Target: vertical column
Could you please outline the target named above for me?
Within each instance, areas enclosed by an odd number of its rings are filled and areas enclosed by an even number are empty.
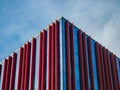
[[[119,81],[119,90],[120,88],[120,79]],[[120,60],[119,62],[119,68],[120,66]]]
[[[14,90],[15,80],[15,78],[16,66],[17,55],[14,51],[12,60],[11,73],[10,82],[10,86],[9,90]]]
[[[27,44],[24,44],[24,49],[23,58],[22,67],[22,71],[21,84],[21,90],[24,90],[25,80],[25,70],[26,60],[27,48]]]
[[[67,90],[71,90],[71,66],[70,59],[71,61],[70,52],[70,41],[69,30],[68,21],[66,21],[65,24],[65,34],[66,48],[66,76],[67,74],[66,78]]]
[[[80,72],[80,84],[81,90],[85,90],[85,80],[84,67],[83,57],[83,53],[82,48],[83,48],[82,37],[81,30],[78,30],[78,50],[79,54],[78,52],[79,56],[79,60],[80,70],[79,68]]]
[[[43,34],[44,33],[40,32],[40,44],[39,57],[39,67],[38,71],[39,69],[38,74],[38,90],[41,90],[41,86],[42,74],[42,54],[43,42]]]
[[[104,47],[102,48],[103,56],[103,61],[105,69],[105,74],[106,86],[107,90],[110,90],[110,83],[109,76],[108,68],[107,64],[108,66],[107,61],[106,51]]]
[[[42,76],[41,80],[42,78],[41,86],[41,90],[46,90],[46,64],[47,50],[47,31],[45,30],[43,30],[43,42],[42,55]]]
[[[113,89],[112,81],[112,77],[110,65],[110,61],[109,54],[107,49],[105,49],[106,51],[106,58],[108,70],[109,82],[109,86],[111,90]]]
[[[6,74],[6,78],[5,82],[6,80],[5,85],[5,90],[9,90],[10,77],[11,75],[10,76],[11,72],[11,67],[12,57],[10,55],[8,58],[8,62]]]
[[[112,72],[113,81],[113,85],[114,89],[118,90],[116,77],[115,74],[115,72],[114,61],[114,57],[112,52],[110,55],[110,59]]]
[[[32,38],[32,56],[31,67],[30,80],[30,90],[34,90],[34,86],[35,72],[35,68],[36,54],[36,39],[34,38]]]
[[[52,28],[53,27],[49,26],[48,35],[48,90],[51,90],[51,59],[52,47],[51,48],[52,44],[51,42],[52,32]]]
[[[21,81],[22,77],[21,79],[22,75],[22,68],[23,56],[23,49],[24,48],[20,47],[20,55],[19,62],[18,75],[18,79],[17,86],[17,90],[20,90],[21,83],[22,79]]]
[[[74,41],[73,28],[73,24],[71,24],[70,27],[69,31],[70,29],[70,48],[72,49],[70,49],[71,63],[71,80],[72,90],[76,90],[76,86],[75,88],[76,84],[75,79],[75,69],[74,56]]]
[[[2,77],[3,75],[2,80],[2,90],[5,90],[5,86],[6,76],[7,67],[8,61],[6,58],[4,61],[4,66],[3,73]]]
[[[59,38],[59,34],[60,36],[59,29],[59,21],[56,21],[55,26],[55,90],[60,90],[60,50],[59,41],[60,43]]]
[[[83,47],[83,58],[84,62],[83,60],[84,64],[84,68],[85,78],[85,89],[88,90],[89,90],[88,79],[88,68],[87,61],[86,48],[86,37],[84,32],[82,35],[83,39],[82,37]]]
[[[111,66],[112,71],[113,83],[114,90],[118,90],[117,80],[116,76],[115,67],[114,60],[114,56],[111,52],[110,56]]]
[[[115,71],[117,82],[118,90],[120,89],[119,86],[119,80],[117,67],[116,56],[115,54],[114,57],[114,61]]]
[[[95,89],[94,84],[94,79],[93,68],[92,59],[92,55],[91,42],[91,37],[88,37],[88,56],[89,60],[88,58],[89,62],[89,64],[90,68],[89,66],[90,70],[90,77],[91,85],[91,89],[94,90]]]
[[[1,83],[1,76],[2,72],[1,74],[2,69],[2,65],[0,63],[0,85]]]
[[[102,46],[100,44],[99,47],[100,58],[101,68],[102,66],[101,70],[102,68],[101,72],[103,84],[103,90],[106,90],[106,86],[105,73],[104,60],[103,59]]]
[[[51,66],[52,64],[51,69],[51,90],[55,90],[55,24],[53,22],[52,27],[52,56],[51,59],[52,57],[51,61],[52,59],[51,63],[52,62]]]
[[[100,56],[99,49],[99,45],[96,41],[95,46],[96,53],[96,57],[97,61],[96,59],[97,64],[97,68],[98,76],[99,90],[103,90],[102,79],[101,71],[101,67],[100,63],[101,65],[100,60]]]
[[[27,51],[26,56],[25,69],[25,83],[24,90],[28,90],[29,84],[29,76],[30,70],[29,72],[30,68],[30,61],[31,49],[31,43],[29,41],[27,44]]]
[[[51,80],[52,78],[51,83],[51,90],[55,90],[55,24],[53,22],[52,27],[52,54],[51,59],[52,57],[51,61],[52,59],[51,63],[52,61],[51,72]]]

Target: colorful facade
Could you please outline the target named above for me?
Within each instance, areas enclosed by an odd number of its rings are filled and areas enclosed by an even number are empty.
[[[22,46],[16,51],[15,52],[0,63],[0,90],[120,90],[120,59],[114,54],[100,44],[82,31],[74,25],[64,18],[63,17],[54,22],[36,36]]]

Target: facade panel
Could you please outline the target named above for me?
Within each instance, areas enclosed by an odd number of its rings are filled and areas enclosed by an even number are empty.
[[[15,52],[2,62],[0,64],[0,90],[120,90],[120,59],[114,54],[109,51],[89,36],[87,35],[74,25],[64,18],[62,17],[61,19],[57,20],[51,24],[48,28],[40,32],[40,34],[34,37],[29,41],[22,46]]]

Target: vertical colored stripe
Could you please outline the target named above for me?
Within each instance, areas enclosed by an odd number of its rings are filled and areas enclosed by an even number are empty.
[[[22,68],[23,56],[23,49],[24,48],[20,47],[20,55],[19,62],[18,75],[18,79],[17,86],[17,90],[22,90],[20,88],[22,80],[21,81],[22,77],[21,79],[22,75]]]
[[[6,76],[7,67],[8,61],[6,58],[4,61],[4,66],[3,73],[2,77],[3,75],[2,80],[2,90],[5,90],[5,86]]]
[[[51,58],[52,46],[51,48],[52,44],[51,46],[52,42],[51,44],[52,31],[52,27],[50,26],[49,25],[48,36],[48,90],[51,90]]]
[[[80,73],[80,84],[81,90],[85,90],[85,80],[84,67],[83,57],[83,53],[82,48],[83,48],[82,37],[81,30],[78,30],[78,50],[79,54],[78,52],[79,56],[79,61],[80,69],[79,67]]]
[[[44,33],[40,32],[40,42],[39,46],[40,44],[39,55],[39,62],[38,75],[38,90],[41,90],[41,86],[42,74],[42,54],[43,42],[43,34]]]
[[[110,55],[111,66],[112,72],[113,81],[114,89],[114,90],[118,90],[117,79],[115,69],[115,65],[114,56],[112,52]]]
[[[108,66],[107,61],[106,51],[104,47],[102,48],[103,56],[103,61],[105,69],[105,74],[106,86],[107,90],[110,90],[110,85],[109,87],[110,84],[109,77],[108,73],[109,75],[108,68],[107,64]]]
[[[34,90],[34,86],[35,72],[35,67],[36,53],[36,39],[34,38],[32,38],[32,56],[31,67],[30,80],[30,90]]]
[[[118,78],[117,69],[116,60],[116,56],[112,54],[113,58],[112,62],[113,64],[114,69],[113,67],[114,71],[113,69],[114,72],[114,76],[115,82],[116,90],[119,90],[119,85]]]
[[[22,68],[22,72],[21,83],[22,81],[21,86],[21,90],[24,90],[25,80],[25,68],[26,62],[25,64],[26,60],[27,48],[27,44],[24,44],[24,52],[23,57]]]
[[[1,74],[2,69],[2,65],[0,63],[0,87],[1,85],[1,76],[2,72]]]
[[[100,58],[101,68],[102,66],[101,72],[103,84],[103,90],[106,90],[107,89],[106,86],[105,73],[104,60],[103,59],[102,46],[100,44],[99,47]]]
[[[65,34],[66,48],[66,76],[67,74],[66,78],[66,82],[67,86],[66,84],[67,90],[71,90],[71,69],[70,65],[71,67],[70,58],[71,60],[70,53],[70,41],[69,30],[68,21],[66,21],[65,24]]]
[[[12,60],[11,73],[10,82],[10,86],[9,90],[14,90],[15,80],[15,76],[16,68],[16,64],[17,60],[16,62],[17,58],[17,55],[14,51],[13,55]]]
[[[99,89],[99,90],[103,90],[102,79],[101,69],[100,56],[99,49],[99,45],[96,41],[95,45],[96,55],[97,59],[96,57],[97,67],[98,77]]]
[[[59,41],[60,41],[59,38],[59,33],[60,35],[59,30],[59,21],[56,20],[55,27],[55,90],[60,90],[60,54]]]
[[[42,76],[41,80],[42,78],[41,86],[41,90],[46,90],[46,61],[47,57],[46,59],[47,55],[47,31],[45,30],[43,30],[43,42],[42,55]]]
[[[52,57],[51,61],[52,60],[51,73],[51,80],[52,78],[51,83],[51,90],[55,90],[55,24],[53,22],[52,27],[52,54],[51,59]]]
[[[5,86],[5,90],[9,90],[10,79],[11,73],[11,69],[12,57],[10,55],[8,58],[8,63],[7,67],[6,76]]]
[[[119,80],[117,67],[116,55],[114,55],[114,59],[115,71],[117,82],[118,90],[120,90],[119,85]]]
[[[83,33],[82,35],[83,39],[82,37],[83,47],[83,57],[84,67],[85,79],[85,89],[88,90],[89,90],[88,79],[88,69],[87,60],[87,56],[86,52],[87,54],[86,49],[86,36],[85,35],[87,34]]]
[[[110,65],[110,59],[109,54],[107,49],[105,49],[106,51],[106,58],[108,70],[109,82],[109,86],[111,90],[113,89],[112,81],[112,77]]]
[[[70,31],[70,49],[71,63],[71,80],[72,90],[76,90],[76,86],[75,88],[76,84],[75,79],[75,68],[74,55],[74,41],[73,28],[73,24],[71,24],[69,28],[71,29],[69,29]]]
[[[27,44],[27,51],[26,56],[25,69],[25,83],[24,90],[28,90],[29,88],[28,89],[29,85],[29,76],[30,70],[29,72],[30,68],[30,62],[31,50],[31,43],[29,41]]]
[[[90,71],[90,75],[91,87],[92,90],[95,90],[94,83],[94,78],[93,69],[92,56],[92,51],[91,47],[92,49],[91,44],[91,37],[88,37],[88,58]]]

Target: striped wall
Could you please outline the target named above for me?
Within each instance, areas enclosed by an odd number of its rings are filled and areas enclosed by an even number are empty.
[[[2,62],[0,64],[0,90],[120,90],[120,59],[114,54],[104,47],[99,43],[94,40],[84,32],[82,31],[74,25],[67,20],[62,17],[61,19],[57,20],[50,25],[49,25],[47,29],[45,29],[39,33],[40,34],[35,37],[33,37],[31,41],[29,41],[22,46],[15,52],[7,58]]]

